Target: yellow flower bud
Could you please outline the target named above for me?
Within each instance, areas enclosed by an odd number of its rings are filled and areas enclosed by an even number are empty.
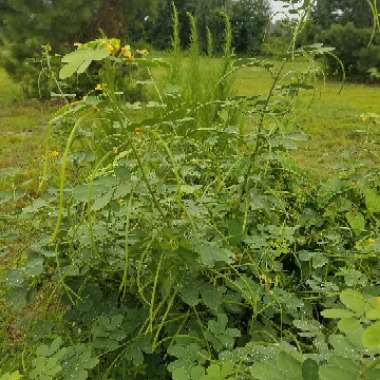
[[[125,45],[121,50],[121,56],[129,60],[133,60],[133,58],[134,58],[131,50],[131,46],[129,45]]]

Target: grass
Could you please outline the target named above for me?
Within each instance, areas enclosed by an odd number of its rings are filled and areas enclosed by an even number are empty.
[[[339,164],[347,160],[347,153],[349,153],[349,159],[356,158],[369,158],[368,166],[378,162],[378,153],[380,153],[380,126],[364,124],[360,115],[367,113],[375,113],[380,114],[380,90],[378,86],[372,86],[361,84],[345,84],[341,92],[341,83],[335,82],[319,83],[315,92],[298,97],[294,122],[311,137],[308,142],[302,145],[300,150],[295,152],[295,156],[302,166],[310,169],[318,176],[322,177],[339,168]],[[252,95],[266,93],[271,83],[270,75],[261,70],[245,69],[239,75],[236,82],[236,89],[240,95]]]
[[[35,166],[35,160],[39,158],[41,139],[45,125],[51,111],[51,108],[37,101],[28,101],[23,98],[20,87],[10,80],[4,71],[0,71],[0,168],[15,167],[22,169],[27,169]]]
[[[23,249],[24,245],[28,243],[27,233],[19,224],[16,217],[12,215],[13,211],[23,206],[24,202],[29,203],[29,197],[33,194],[40,169],[41,147],[45,127],[51,111],[51,107],[37,101],[24,100],[19,86],[10,80],[4,71],[0,70],[0,268],[9,265]],[[17,199],[19,194],[26,194],[23,200],[15,202],[3,202],[11,196]]]

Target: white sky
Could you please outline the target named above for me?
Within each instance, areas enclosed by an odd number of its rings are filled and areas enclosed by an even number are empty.
[[[272,8],[275,14],[276,13],[283,11],[284,11],[283,4],[280,2],[272,0],[270,0]],[[282,18],[281,15],[282,14],[276,14],[275,17],[275,19],[279,19]]]

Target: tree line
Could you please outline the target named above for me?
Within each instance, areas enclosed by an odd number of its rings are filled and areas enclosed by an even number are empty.
[[[237,54],[257,55],[266,53],[265,45],[280,51],[286,44],[281,39],[288,37],[289,33],[285,27],[273,28],[272,14],[269,0],[32,0],[0,0],[0,63],[15,79],[23,79],[29,68],[28,59],[39,56],[43,44],[51,44],[53,52],[64,53],[72,49],[73,43],[87,41],[103,34],[109,37],[119,37],[139,47],[149,45],[155,49],[166,49],[170,47],[172,26],[172,2],[177,7],[181,24],[181,40],[184,48],[188,44],[190,35],[189,12],[196,17],[201,46],[206,50],[209,36],[212,36],[215,53],[221,50],[223,43],[224,13],[229,15],[232,27],[234,49]],[[336,54],[345,64],[349,77],[356,79],[367,79],[369,70],[380,68],[380,45],[378,36],[369,45],[374,17],[367,0],[283,0],[291,4],[300,4],[314,1],[312,16],[307,26],[299,37],[300,42],[306,44],[321,42],[336,47]],[[331,60],[329,67],[331,72],[336,72],[339,66]],[[276,38],[281,40],[276,46]]]
[[[170,45],[172,22],[171,14],[173,0],[7,0],[0,0],[0,27],[1,63],[14,77],[22,76],[24,71],[23,63],[28,58],[35,56],[40,50],[41,45],[49,43],[56,52],[63,53],[71,49],[73,43],[87,41],[103,34],[109,37],[120,37],[133,44],[148,44],[157,49],[167,49]],[[199,29],[201,46],[206,47],[207,31],[211,32],[214,37],[216,50],[220,48],[224,25],[222,13],[229,13],[233,27],[234,43],[237,52],[245,54],[257,54],[260,50],[263,39],[270,20],[270,8],[268,0],[174,0],[181,20],[181,38],[184,46],[188,43],[190,30],[187,13],[190,13],[196,17]]]

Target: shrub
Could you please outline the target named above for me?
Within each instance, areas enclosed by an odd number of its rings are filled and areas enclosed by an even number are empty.
[[[335,54],[344,64],[348,79],[354,80],[367,81],[371,80],[369,73],[370,68],[380,68],[380,37],[377,35],[371,46],[370,44],[372,29],[360,29],[355,27],[351,22],[345,25],[336,24],[330,27],[327,31],[323,31],[320,35],[319,39],[326,45],[335,47]],[[331,57],[326,60],[329,72],[333,75],[338,75],[341,70],[337,61]]]

